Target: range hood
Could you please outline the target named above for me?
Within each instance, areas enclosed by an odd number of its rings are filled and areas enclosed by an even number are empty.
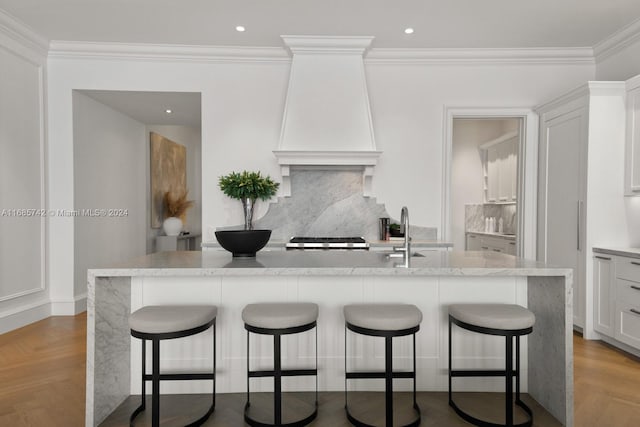
[[[281,187],[285,196],[290,196],[290,171],[292,167],[309,168],[360,168],[363,172],[363,187],[365,196],[370,196],[373,171],[381,152],[376,150],[364,68],[363,56],[374,37],[327,37],[305,36],[281,36],[293,56],[278,151],[273,151],[280,165],[283,182]]]

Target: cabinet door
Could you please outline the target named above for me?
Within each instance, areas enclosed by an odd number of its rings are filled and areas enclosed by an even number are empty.
[[[614,315],[615,305],[615,291],[614,264],[611,257],[599,255],[595,255],[593,259],[593,269],[594,311],[594,329],[598,332],[611,337],[615,336],[615,319]]]
[[[504,142],[497,145],[498,157],[498,202],[506,202],[510,201],[511,191],[511,183],[509,158],[510,148],[508,142]]]
[[[481,239],[478,235],[472,234],[467,234],[466,241],[466,250],[471,251],[477,251],[482,250],[481,247]]]
[[[499,151],[497,146],[492,146],[487,149],[487,198],[486,202],[498,202],[499,182]]]
[[[583,328],[586,306],[584,272],[586,260],[583,255],[584,241],[584,224],[581,205],[584,198],[584,184],[586,156],[587,108],[583,106],[542,122],[540,152],[541,172],[539,178],[539,202],[538,229],[541,235],[539,259],[550,264],[574,269],[574,324]]]
[[[626,145],[625,186],[625,193],[629,195],[640,194],[640,87],[635,87],[627,91],[627,118]],[[636,86],[640,86],[640,79],[634,78],[628,82]]]
[[[518,178],[517,169],[518,138],[514,138],[514,139],[508,142],[508,167],[509,185],[510,189],[509,194],[509,200],[515,202],[517,199],[517,182]]]
[[[517,254],[517,250],[516,241],[514,240],[508,240],[506,246],[505,253],[516,256]]]

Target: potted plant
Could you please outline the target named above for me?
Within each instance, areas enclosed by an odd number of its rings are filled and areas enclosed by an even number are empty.
[[[216,231],[216,238],[222,247],[232,252],[234,257],[251,257],[267,243],[272,230],[254,230],[252,222],[255,202],[259,199],[267,200],[276,194],[279,184],[275,182],[268,176],[262,176],[260,172],[244,171],[239,173],[235,172],[219,177],[219,187],[224,194],[242,203],[244,214],[244,230],[236,230]]]
[[[167,236],[178,236],[182,230],[187,210],[194,205],[194,201],[190,200],[187,200],[188,190],[187,189],[178,192],[174,191],[166,191],[163,198],[164,212],[165,219],[163,223],[163,228]]]

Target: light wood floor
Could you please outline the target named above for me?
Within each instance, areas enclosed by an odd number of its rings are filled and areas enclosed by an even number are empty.
[[[79,427],[84,425],[86,330],[86,313],[73,317],[53,317],[0,336],[0,427]],[[575,425],[579,427],[640,426],[640,361],[599,342],[583,340],[580,336],[574,335],[575,400]],[[444,427],[466,426],[447,405],[446,393],[420,393],[418,401],[423,413],[423,426]],[[242,426],[243,394],[224,394],[218,396],[216,411],[206,425],[215,427]],[[340,427],[349,425],[344,416],[342,393],[320,393],[319,417],[311,426],[318,427]],[[492,394],[463,394],[459,400],[460,406],[491,415],[492,408],[501,407],[501,396]],[[182,404],[163,406],[163,415],[169,416],[172,426],[184,420],[177,413],[184,407],[194,414],[207,403],[202,397],[166,397]],[[371,422],[378,420],[381,403],[379,393],[365,393],[353,396],[353,403],[362,410],[361,415]],[[130,398],[103,425],[108,427],[126,426],[131,408],[137,404],[137,399]],[[554,426],[559,425],[533,402],[529,401],[536,414],[536,426]],[[309,401],[308,396],[301,395],[292,397],[300,406]],[[398,395],[398,405],[407,405],[409,395]],[[256,395],[255,406],[259,407],[261,396]],[[170,406],[176,407],[176,414],[171,413]]]

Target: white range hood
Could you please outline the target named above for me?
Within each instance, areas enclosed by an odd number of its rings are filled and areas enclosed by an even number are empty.
[[[283,180],[282,189],[285,196],[290,196],[290,167],[333,168],[362,168],[364,195],[370,196],[373,171],[381,152],[376,150],[367,87],[365,78],[363,56],[374,37],[327,37],[305,36],[282,36],[284,42],[293,55],[279,146],[274,152],[280,166]]]

